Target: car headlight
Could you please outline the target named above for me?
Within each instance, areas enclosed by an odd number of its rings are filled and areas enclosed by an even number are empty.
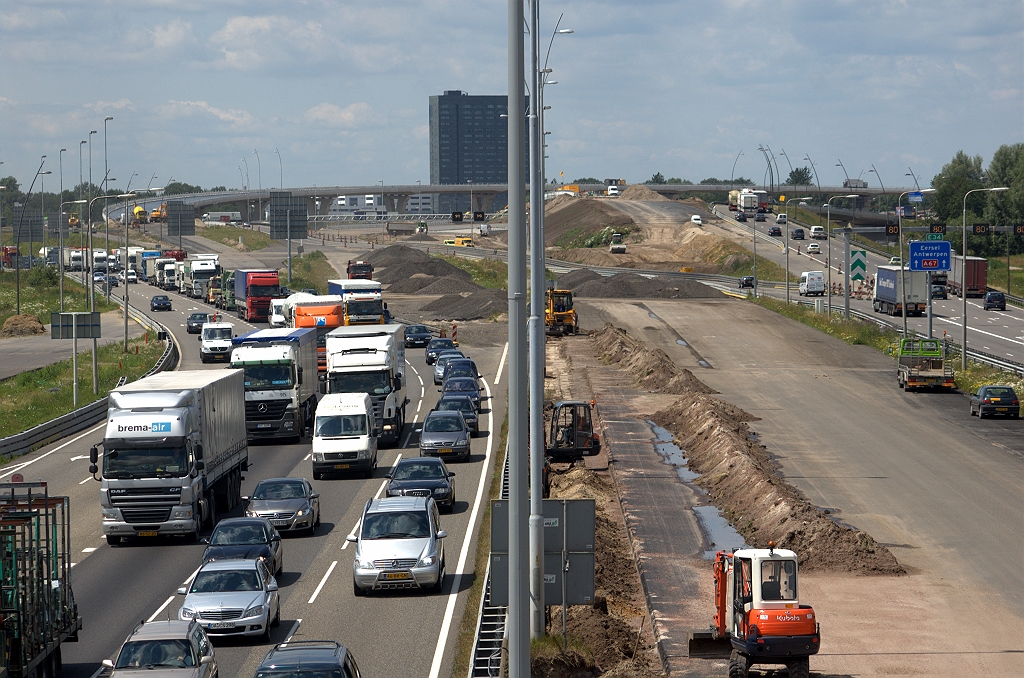
[[[184,620],[193,619],[197,616],[195,611],[189,608],[183,607],[180,611],[180,618]]]
[[[438,487],[433,489],[433,494],[436,496],[447,496],[451,491],[447,488],[442,487]]]
[[[312,460],[316,462],[322,462],[323,460],[323,453],[319,452],[314,452],[312,455]]]
[[[255,511],[247,510],[245,512],[245,516],[248,517],[258,517],[257,513]]]
[[[308,510],[309,509],[301,509],[296,512],[296,517],[302,517],[307,514]]]
[[[373,569],[376,567],[371,559],[356,558],[357,566],[361,569]]]
[[[437,556],[433,554],[421,558],[418,564],[421,567],[428,567],[434,565],[437,560]]]
[[[259,616],[263,614],[266,608],[263,604],[258,604],[250,607],[246,610],[243,616],[246,617],[250,617]]]
[[[455,446],[463,447],[464,446],[468,445],[468,440],[465,438],[463,438],[458,440],[455,444]]]

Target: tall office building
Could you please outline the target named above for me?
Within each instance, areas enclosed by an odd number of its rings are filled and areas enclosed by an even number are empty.
[[[506,183],[508,178],[507,121],[507,95],[493,95],[471,96],[459,90],[450,90],[441,95],[431,96],[429,102],[430,150],[430,180],[432,184],[483,184]],[[470,190],[464,195],[443,195],[436,197],[435,212],[470,211]],[[501,196],[499,205],[482,205],[486,212],[504,205],[508,196]],[[528,142],[523,152],[528,154]]]

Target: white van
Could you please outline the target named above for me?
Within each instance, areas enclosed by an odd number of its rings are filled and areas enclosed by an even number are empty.
[[[375,419],[371,399],[368,393],[336,393],[324,395],[317,406],[313,435],[311,460],[314,479],[322,479],[326,473],[340,473],[352,471],[360,471],[370,478],[377,464],[379,425]]]
[[[619,196],[619,190],[617,186],[611,186],[611,185],[607,187],[606,194],[608,196]]]
[[[281,328],[287,326],[287,320],[284,314],[286,299],[272,299],[270,303],[269,318],[269,326],[272,328]]]
[[[819,296],[823,296],[825,291],[825,279],[824,272],[820,271],[808,271],[801,273],[799,281],[799,289],[798,294],[801,296],[809,296],[814,295]]]
[[[786,214],[782,213],[784,214],[778,214],[776,217],[775,223],[778,224],[787,224],[788,219]]]
[[[232,340],[234,336],[232,323],[215,321],[203,323],[198,339],[201,343],[200,354],[202,363],[221,361],[230,362],[233,345]]]
[[[826,239],[826,235],[824,227],[818,226],[812,226],[810,229],[810,235],[811,239],[818,239],[822,240]]]

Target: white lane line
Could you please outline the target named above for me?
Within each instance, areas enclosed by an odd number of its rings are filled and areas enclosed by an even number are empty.
[[[969,332],[976,332],[1016,344],[1024,346],[1024,341],[1017,341],[1009,337],[1002,336],[979,329],[973,326],[968,327]],[[933,319],[962,327],[962,320],[951,318],[937,317]]]
[[[304,461],[309,460],[311,458],[311,454],[312,453],[308,454],[304,457]]]
[[[75,455],[77,456],[70,457],[70,461],[75,461],[88,458],[88,455]]]
[[[23,469],[28,466],[37,462],[62,449],[84,437],[93,433],[105,427],[107,422],[104,422],[54,449],[34,459],[14,465],[10,470],[7,470],[0,474],[1,479]]]
[[[495,385],[499,384],[505,361],[507,356],[509,344],[506,341],[499,363],[495,379]]]
[[[74,562],[72,562],[71,564],[70,562],[70,567],[74,567],[78,564]]]
[[[170,603],[174,600],[175,596],[170,596],[147,620],[147,622],[151,622],[155,620],[159,614],[165,610]]]
[[[91,477],[89,477],[81,481],[77,484],[81,485],[86,483],[94,479]]]
[[[90,678],[98,678],[98,677],[102,672],[106,670],[106,667],[102,666],[98,669],[96,671]]]
[[[312,604],[316,599],[326,583],[329,577],[337,565],[338,561],[333,561],[329,568],[327,570],[321,581],[308,601],[308,604]]]
[[[91,553],[96,551],[98,549],[95,547],[87,547],[82,550],[83,553]]]
[[[381,484],[373,498],[374,500],[378,499],[380,495],[384,490],[389,480],[385,479]],[[399,453],[394,463],[391,467],[392,471],[397,466],[403,455]],[[352,534],[356,531],[359,525],[359,521],[358,521],[349,533]],[[346,539],[341,548],[342,550],[346,550],[349,543]]]
[[[417,416],[418,415],[420,411],[422,404],[423,400],[422,395],[417,405],[416,412]]]
[[[482,467],[476,495],[463,542],[454,580],[448,596],[448,601],[440,631],[430,671],[429,678],[438,678],[447,642],[464,571],[466,566],[470,544],[475,541],[473,531],[489,479],[488,469],[495,435],[494,426],[493,406],[488,413],[488,436],[484,463]],[[491,396],[489,385],[483,380],[486,393],[489,401]]]
[[[302,620],[301,618],[296,620],[289,632],[284,641],[285,643],[290,642],[292,638],[298,630],[301,624]]]

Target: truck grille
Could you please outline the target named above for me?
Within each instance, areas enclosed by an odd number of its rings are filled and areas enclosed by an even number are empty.
[[[262,400],[258,401],[246,401],[246,419],[249,421],[261,421],[278,420],[282,419],[287,408],[290,403],[290,400]]]
[[[222,621],[242,618],[243,610],[239,609],[218,609],[216,610],[200,610],[198,613],[201,619],[216,621]]]
[[[139,524],[162,523],[168,520],[170,513],[170,508],[151,507],[153,508],[125,508],[121,509],[125,522],[132,524]]]

